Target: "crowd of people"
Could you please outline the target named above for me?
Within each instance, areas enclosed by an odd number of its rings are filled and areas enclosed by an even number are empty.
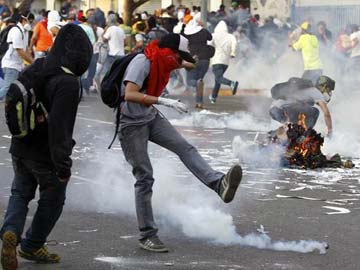
[[[40,120],[46,123],[46,128],[36,129],[36,125],[30,133],[23,138],[13,136],[10,149],[15,175],[4,223],[0,231],[2,240],[1,262],[4,270],[17,269],[16,248],[20,243],[19,255],[26,259],[44,263],[55,263],[60,261],[60,256],[49,252],[44,245],[48,236],[61,214],[65,199],[66,187],[71,175],[71,154],[74,142],[72,138],[81,86],[88,93],[99,91],[100,83],[105,74],[126,55],[132,55],[121,79],[119,90],[123,98],[118,105],[120,128],[118,134],[125,158],[131,166],[136,181],[135,186],[136,210],[140,233],[139,244],[141,248],[155,252],[168,252],[167,248],[159,238],[151,204],[152,188],[154,182],[153,171],[147,147],[149,140],[177,154],[188,169],[203,183],[218,194],[226,204],[232,201],[242,178],[241,165],[234,164],[226,174],[213,170],[193,146],[187,142],[153,104],[165,105],[182,113],[189,112],[186,104],[168,97],[168,82],[172,80],[185,87],[184,94],[195,96],[196,109],[203,108],[204,78],[211,65],[215,80],[214,86],[209,97],[211,104],[216,104],[222,84],[229,86],[234,96],[239,85],[238,81],[223,76],[231,63],[231,57],[250,58],[253,51],[259,53],[273,65],[287,46],[302,53],[304,68],[303,78],[307,89],[298,92],[299,97],[294,104],[294,95],[288,101],[281,97],[271,108],[270,115],[279,122],[295,121],[302,108],[304,99],[312,99],[307,112],[312,114],[310,126],[315,125],[319,112],[312,108],[316,103],[322,110],[330,134],[332,130],[331,116],[326,104],[330,99],[335,83],[323,74],[324,67],[320,53],[320,47],[333,48],[344,59],[351,58],[351,68],[356,70],[360,57],[360,31],[355,25],[351,27],[351,34],[343,30],[335,42],[324,21],[317,24],[317,34],[314,33],[314,23],[308,20],[296,28],[275,18],[269,18],[264,21],[236,2],[232,4],[230,12],[222,4],[218,11],[209,13],[207,22],[201,22],[201,7],[191,8],[170,6],[151,15],[145,12],[134,15],[132,26],[127,26],[119,14],[111,11],[106,14],[99,8],[79,10],[69,1],[59,10],[43,11],[39,14],[24,13],[10,9],[0,0],[1,22],[0,49],[2,76],[0,91],[0,99],[4,100],[11,84],[24,73],[40,69],[45,77],[45,92],[39,96],[47,114]],[[38,185],[40,189],[39,203],[31,225],[22,240],[22,236],[29,202],[33,199]],[[185,68],[186,78],[179,70]],[[296,115],[290,119],[295,110]]]
[[[315,50],[327,51],[335,59],[339,61],[343,72],[354,72],[359,64],[359,29],[357,25],[350,25],[346,27],[335,38],[324,21],[315,22],[310,18],[299,26],[271,17],[264,19],[257,14],[251,15],[248,9],[234,1],[229,10],[222,4],[217,11],[207,13],[207,23],[201,22],[201,8],[196,6],[190,8],[171,5],[163,10],[156,10],[152,16],[148,12],[136,13],[132,19],[132,26],[125,25],[123,20],[117,12],[109,11],[106,15],[98,8],[93,8],[83,11],[71,5],[72,1],[68,0],[60,11],[43,11],[35,16],[30,13],[26,14],[11,14],[9,9],[2,5],[2,29],[19,22],[25,27],[23,31],[24,53],[20,52],[17,62],[31,63],[33,59],[44,56],[51,46],[56,33],[61,26],[67,23],[73,23],[83,27],[94,47],[94,55],[89,69],[83,81],[83,86],[86,93],[97,89],[104,74],[110,67],[115,59],[128,53],[142,51],[151,40],[158,39],[168,33],[176,33],[184,35],[189,41],[190,51],[197,61],[196,69],[185,72],[174,71],[171,76],[173,84],[177,88],[181,87],[185,88],[184,94],[196,96],[196,108],[203,108],[203,80],[210,66],[215,80],[212,93],[209,97],[212,104],[215,104],[221,84],[229,86],[235,95],[240,82],[235,79],[224,78],[224,74],[232,61],[230,59],[235,57],[245,65],[254,57],[261,57],[271,64],[276,64],[280,56],[285,52],[288,44],[293,45],[294,50],[301,50],[304,62],[304,77],[314,81],[322,74],[323,66],[320,56],[314,55],[314,50],[303,49],[304,44],[314,43]],[[8,56],[5,56],[3,65],[4,79],[1,86],[0,99],[3,99],[9,84],[20,70],[19,66],[7,63]]]

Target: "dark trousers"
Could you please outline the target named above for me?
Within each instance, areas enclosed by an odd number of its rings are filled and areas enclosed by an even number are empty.
[[[23,250],[35,250],[41,248],[46,241],[48,236],[55,225],[62,212],[64,203],[67,183],[60,182],[52,166],[46,163],[30,160],[26,160],[12,155],[13,168],[15,174],[11,189],[11,194],[8,205],[3,226],[1,229],[1,237],[5,231],[11,231],[16,234]],[[21,241],[21,239],[28,211],[28,204],[34,198],[37,187],[39,187],[39,191],[40,197],[38,201],[38,206],[29,229],[27,230],[25,238]]]
[[[198,81],[203,79],[205,76],[209,67],[210,62],[211,61],[202,59],[203,60],[199,60],[195,68],[188,71],[187,72],[187,76],[186,80],[187,82],[187,86],[192,88],[196,88],[197,86]],[[203,98],[201,95],[201,97],[197,95],[196,98],[196,103],[201,103],[203,102]]]
[[[220,90],[221,84],[224,84],[230,86],[232,82],[232,81],[228,79],[223,76],[226,71],[228,67],[228,65],[220,64],[216,64],[212,66],[212,67],[215,78],[215,85],[213,89],[212,96],[215,100],[217,98],[219,90]]]
[[[318,109],[312,106],[305,104],[301,104],[293,103],[295,104],[291,104],[284,106],[280,107],[272,107],[269,112],[270,116],[275,120],[282,123],[288,122],[293,123],[297,123],[299,119],[299,114],[304,114],[306,117],[305,123],[307,127],[308,128],[312,128],[314,127],[316,123],[320,113]]]
[[[167,120],[158,114],[155,119],[148,123],[143,125],[136,125],[124,127],[120,129],[119,137],[125,158],[133,168],[132,173],[136,179],[135,188],[136,211],[141,237],[143,239],[157,234],[158,229],[154,220],[151,200],[152,196],[152,188],[154,181],[153,174],[153,170],[147,148],[150,141],[163,147],[177,154],[186,167],[202,182],[207,186],[217,192],[218,192],[220,181],[224,177],[224,173],[213,170],[205,160],[201,157],[196,148],[187,142]]]
[[[96,72],[96,68],[99,54],[94,54],[91,59],[91,61],[87,72],[87,76],[86,78],[82,78],[82,85],[84,90],[88,93],[91,86],[92,86],[94,77]]]

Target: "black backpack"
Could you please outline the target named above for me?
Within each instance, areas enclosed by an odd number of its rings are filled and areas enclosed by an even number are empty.
[[[35,133],[33,132],[47,128],[48,121],[48,112],[47,110],[41,101],[41,98],[44,94],[44,85],[51,77],[56,75],[60,72],[65,73],[61,70],[47,71],[43,69],[44,58],[39,58],[35,62],[20,73],[18,79],[11,83],[5,99],[5,116],[8,127],[11,134],[14,138],[24,138]]]
[[[9,31],[14,27],[18,28],[22,35],[22,39],[24,39],[24,35],[22,31],[19,26],[12,24],[14,25],[9,25],[4,29],[1,31],[0,36],[0,61],[1,61],[3,57],[6,53],[9,47],[10,42],[9,44],[7,41],[7,39]]]
[[[124,93],[121,93],[121,86],[123,82],[123,77],[127,68],[129,64],[139,53],[137,51],[136,53],[132,53],[119,58],[115,60],[111,67],[107,72],[100,84],[100,92],[103,103],[117,111],[116,112],[116,125],[115,134],[113,139],[108,148],[110,149],[116,138],[118,131],[120,123],[120,105],[124,100]]]
[[[127,55],[126,55],[115,60],[111,67],[107,72],[101,82],[100,87],[100,92],[103,103],[112,108],[117,108],[124,100],[124,96],[121,92],[121,88],[122,82],[123,77],[128,65],[138,53],[132,53]]]
[[[271,92],[272,98],[276,100],[280,99],[285,100],[292,97],[294,93],[300,90],[301,90],[309,88],[314,87],[313,83],[309,80],[300,78],[292,77],[287,82],[279,83],[275,85],[271,88]]]

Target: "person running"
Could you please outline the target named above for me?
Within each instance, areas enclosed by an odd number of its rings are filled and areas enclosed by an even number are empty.
[[[203,98],[204,84],[203,80],[208,70],[210,62],[210,58],[214,55],[215,51],[214,47],[207,45],[208,41],[212,40],[212,36],[209,31],[202,27],[201,14],[199,11],[194,17],[186,26],[182,34],[186,38],[189,40],[189,47],[191,55],[197,59],[197,63],[196,68],[191,70],[187,71],[187,81],[188,91],[194,91],[196,88],[196,108],[201,109],[203,108]]]
[[[178,34],[169,34],[157,41],[153,41],[145,48],[144,52],[137,55],[130,63],[125,72],[121,86],[122,93],[125,97],[125,101],[120,106],[121,112],[119,138],[124,155],[127,161],[132,167],[133,174],[136,179],[135,188],[136,211],[140,233],[139,245],[143,249],[154,252],[168,252],[167,248],[157,235],[158,229],[154,219],[151,201],[154,180],[152,167],[147,147],[149,141],[159,145],[177,154],[188,169],[203,183],[218,194],[226,204],[232,201],[242,177],[242,170],[240,165],[234,165],[226,174],[213,170],[201,156],[195,147],[188,143],[159,111],[152,104],[164,105],[184,113],[188,111],[187,106],[176,100],[160,97],[169,79],[170,72],[179,68],[192,66],[195,61],[188,52],[188,39]]]
[[[301,23],[301,34],[299,38],[296,42],[291,45],[293,49],[297,51],[301,50],[302,54],[303,61],[304,67],[304,72],[302,76],[303,79],[307,79],[312,81],[314,85],[315,85],[320,76],[323,74],[323,65],[319,53],[319,42],[316,36],[310,33],[311,25],[307,22]]]
[[[225,21],[220,21],[214,29],[213,38],[210,44],[215,47],[215,54],[211,60],[213,72],[215,77],[215,84],[212,93],[209,98],[213,105],[216,101],[220,88],[221,84],[224,84],[230,86],[232,90],[232,94],[235,95],[237,91],[238,85],[238,81],[232,81],[224,77],[224,73],[225,73],[229,65],[231,56],[234,59],[236,50],[237,42],[235,36],[229,33],[228,32],[228,28]]]
[[[60,261],[60,256],[49,252],[45,245],[47,238],[61,215],[64,203],[67,184],[71,176],[72,161],[70,156],[75,142],[72,138],[80,92],[79,78],[87,69],[91,60],[93,51],[89,40],[85,33],[80,27],[69,23],[60,30],[48,56],[39,59],[25,71],[29,74],[34,74],[39,72],[46,77],[42,95],[37,96],[48,112],[47,124],[42,120],[41,125],[23,138],[12,137],[10,151],[12,158],[14,173],[14,177],[7,209],[0,233],[2,241],[1,258],[1,263],[4,270],[12,270],[17,269],[17,245],[20,244],[19,257],[40,263],[56,263]],[[39,195],[38,206],[24,238],[22,238],[25,223],[28,211],[28,204],[35,196],[36,188],[39,188]]]

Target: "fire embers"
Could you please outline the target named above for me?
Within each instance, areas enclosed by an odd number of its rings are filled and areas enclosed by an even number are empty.
[[[309,168],[328,167],[329,165],[326,156],[321,153],[321,147],[324,142],[324,138],[312,128],[307,129],[301,125],[292,123],[288,125],[288,129],[286,133],[288,138],[288,143],[287,150],[285,154],[285,157],[289,164],[299,166],[305,168]]]
[[[353,162],[349,160],[342,162],[340,155],[336,154],[329,159],[321,152],[321,148],[324,142],[324,138],[312,128],[307,128],[305,124],[305,115],[300,114],[298,123],[291,123],[286,126],[283,126],[274,131],[269,134],[269,143],[276,144],[280,144],[286,147],[286,150],[282,159],[282,164],[285,166],[295,166],[307,169],[312,169],[324,167],[331,167],[335,168],[338,167],[353,168],[354,166]]]

